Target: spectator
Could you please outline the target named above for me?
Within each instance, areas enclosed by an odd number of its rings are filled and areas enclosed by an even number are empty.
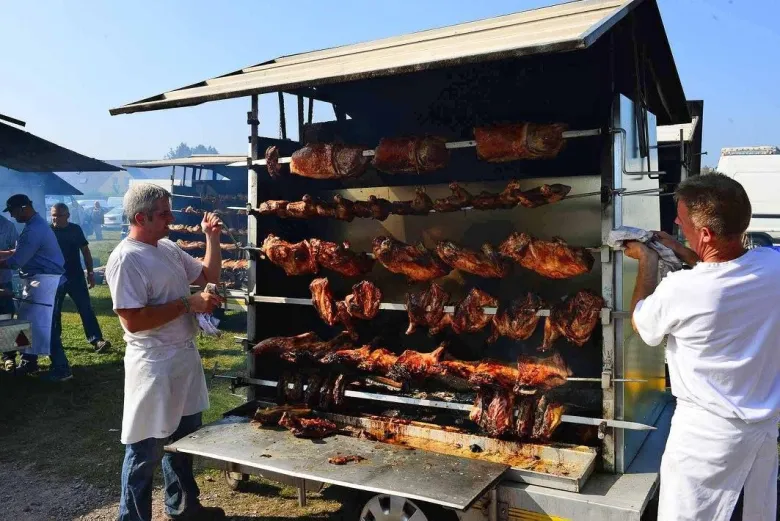
[[[15,374],[29,374],[39,371],[38,359],[39,355],[49,355],[51,362],[51,371],[44,378],[54,381],[64,381],[72,378],[70,367],[62,345],[61,336],[61,325],[58,293],[64,290],[64,259],[54,234],[46,221],[34,209],[31,201],[25,194],[15,194],[7,200],[5,211],[10,213],[18,222],[26,224],[18,239],[16,250],[0,251],[0,269],[6,268],[19,269],[23,283],[22,296],[18,311],[19,318],[30,321],[32,330],[32,345],[30,350],[22,355],[22,361]],[[15,352],[10,360],[15,361]]]
[[[87,240],[80,226],[69,222],[70,213],[67,205],[63,203],[57,203],[51,209],[51,217],[52,227],[64,257],[66,282],[61,296],[63,300],[66,294],[70,296],[74,302],[81,318],[87,340],[95,349],[99,353],[111,347],[110,343],[104,339],[91,304],[87,282],[90,289],[95,286],[93,266],[93,261]],[[85,280],[81,262],[82,253],[87,271],[87,279]]]
[[[101,207],[99,202],[95,201],[93,209],[91,211],[91,219],[96,240],[102,240],[102,230],[105,212]]]
[[[9,268],[0,269],[0,310],[0,314],[4,315],[13,314],[15,310],[13,299],[13,287],[12,282],[13,270]],[[18,233],[14,224],[4,217],[0,215],[0,250],[12,250],[16,248],[16,243],[18,239]],[[15,368],[15,354],[2,352],[3,368],[7,371],[13,371]]]

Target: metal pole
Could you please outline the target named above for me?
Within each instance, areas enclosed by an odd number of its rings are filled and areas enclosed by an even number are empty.
[[[251,110],[248,114],[247,121],[250,126],[248,172],[248,205],[254,208],[258,206],[258,176],[252,161],[259,159],[258,138],[259,114],[259,105],[258,94],[251,95]],[[247,338],[253,343],[258,341],[257,334],[257,327],[258,321],[256,305],[247,298]],[[257,293],[257,262],[250,257],[248,264],[248,272],[247,285],[248,297]],[[258,245],[258,227],[257,216],[249,214],[247,218],[247,239],[251,245]],[[256,377],[256,365],[254,356],[250,355],[246,357],[248,374],[252,377]],[[247,400],[255,400],[255,391],[251,386],[247,392]]]
[[[302,95],[297,95],[298,109],[298,139],[299,143],[304,143],[304,100]]]

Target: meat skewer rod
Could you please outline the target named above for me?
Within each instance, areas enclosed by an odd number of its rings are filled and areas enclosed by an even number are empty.
[[[562,132],[563,139],[570,139],[595,136],[601,135],[602,129],[589,129],[587,130],[575,130]],[[476,147],[476,140],[467,140],[463,141],[449,142],[445,145],[447,149],[451,149],[472,148]],[[363,157],[372,157],[376,154],[374,149],[363,150]],[[278,159],[278,164],[288,164],[292,161],[290,157],[283,157]],[[266,159],[259,159],[252,162],[253,165],[266,166]],[[246,162],[240,161],[227,165],[234,167],[246,167]]]

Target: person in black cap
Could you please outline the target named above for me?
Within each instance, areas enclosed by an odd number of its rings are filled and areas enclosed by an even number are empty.
[[[18,318],[30,321],[32,330],[32,348],[22,354],[22,363],[16,370],[16,374],[28,374],[38,371],[38,355],[49,355],[51,362],[51,370],[45,378],[54,381],[64,381],[72,378],[71,370],[61,341],[60,299],[56,295],[64,289],[64,257],[54,234],[45,219],[36,212],[29,197],[23,194],[16,194],[8,199],[4,212],[8,212],[16,221],[25,225],[14,250],[0,251],[0,269],[7,268],[18,269],[23,283],[22,297],[18,309]]]

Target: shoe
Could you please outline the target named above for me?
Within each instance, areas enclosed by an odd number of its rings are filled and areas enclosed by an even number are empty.
[[[94,348],[95,353],[101,353],[111,348],[112,344],[111,345],[110,341],[104,340],[100,339],[102,340],[99,340],[93,344]]]
[[[14,372],[16,368],[16,364],[14,360],[4,360],[3,366],[4,370],[8,372]]]
[[[227,519],[223,509],[218,507],[207,507],[200,505],[197,508],[178,516],[172,516],[166,513],[165,518],[170,521],[221,521]]]
[[[41,380],[51,382],[63,382],[68,381],[73,379],[72,372],[64,375],[48,372],[40,377]]]
[[[15,373],[16,375],[20,375],[33,374],[39,370],[39,366],[34,363],[27,363],[23,362],[16,368]]]

